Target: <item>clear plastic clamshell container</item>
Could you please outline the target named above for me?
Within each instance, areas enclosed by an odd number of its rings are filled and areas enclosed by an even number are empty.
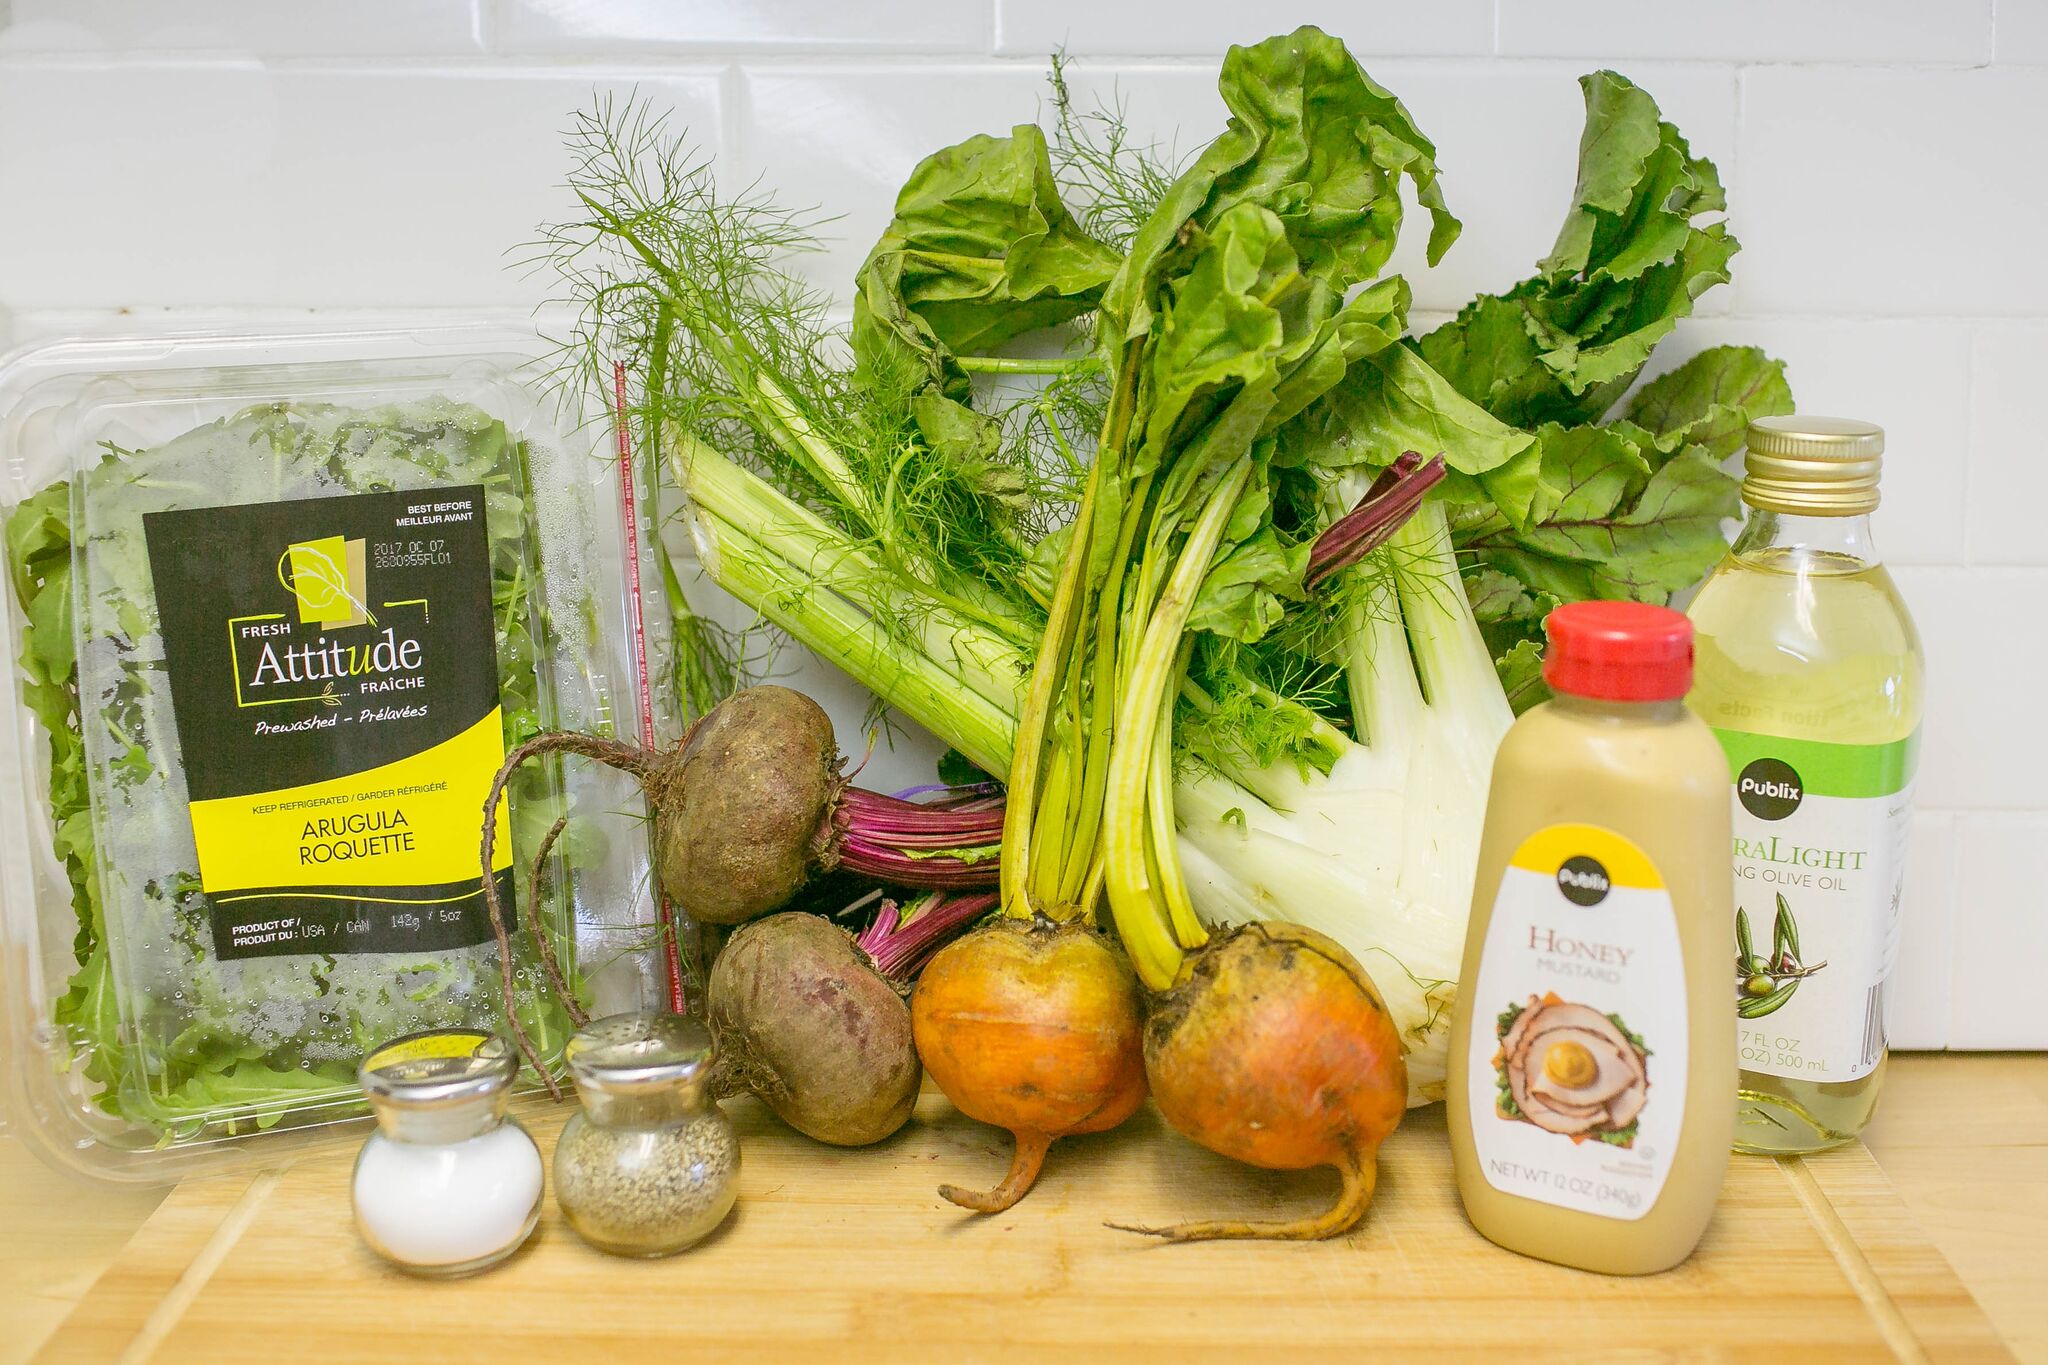
[[[534,337],[495,329],[71,340],[39,346],[0,361],[0,504],[8,569],[0,649],[0,988],[8,1052],[0,1068],[8,1126],[58,1162],[100,1178],[156,1182],[234,1164],[258,1141],[268,1160],[364,1112],[355,1069],[378,1042],[421,1029],[500,1026],[499,952],[484,897],[482,800],[506,752],[540,728],[635,732],[619,493],[600,427],[577,429],[539,378]],[[632,957],[654,919],[641,807],[629,785],[589,766],[531,762],[510,779],[488,878],[510,907],[521,1024],[552,1060],[569,1033],[536,968],[526,868],[552,826],[567,819],[539,877],[539,921],[574,964]],[[598,992],[632,1004],[630,980]]]

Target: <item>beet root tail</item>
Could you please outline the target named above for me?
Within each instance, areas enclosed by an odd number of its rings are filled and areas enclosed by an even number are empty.
[[[1293,1220],[1271,1221],[1217,1221],[1187,1222],[1162,1228],[1110,1223],[1112,1228],[1179,1243],[1226,1239],[1255,1240],[1320,1240],[1342,1235],[1358,1223],[1364,1214],[1376,1187],[1376,1153],[1353,1153],[1337,1164],[1343,1184],[1336,1202],[1324,1213]]]
[[[975,1191],[949,1184],[940,1186],[938,1193],[952,1203],[979,1213],[990,1214],[1005,1211],[1018,1203],[1035,1184],[1053,1137],[1041,1133],[1014,1133],[1014,1152],[1009,1170],[1001,1183],[986,1192]]]
[[[483,893],[499,954],[503,1013],[516,1044],[557,1103],[564,1099],[561,1088],[518,1016],[513,953],[494,868],[498,810],[512,775],[529,758],[559,752],[575,753],[628,773],[645,785],[657,757],[640,747],[605,738],[573,732],[544,731],[507,753],[489,788],[484,806],[480,846]],[[529,889],[529,927],[536,939],[542,963],[570,1018],[579,1026],[589,1018],[569,991],[540,925],[536,893],[543,862],[566,825],[566,817],[549,830],[536,854]]]

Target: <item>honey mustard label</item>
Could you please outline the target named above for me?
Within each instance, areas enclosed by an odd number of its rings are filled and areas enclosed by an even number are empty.
[[[1515,851],[1498,889],[1475,984],[1478,1019],[1471,1031],[1467,1069],[1474,1144],[1485,1180],[1505,1193],[1621,1220],[1641,1219],[1655,1205],[1676,1154],[1687,1090],[1689,1012],[1683,959],[1672,902],[1659,870],[1638,846],[1608,828],[1562,823],[1536,832]]]
[[[215,953],[223,959],[293,954],[438,951],[490,938],[479,856],[480,815],[491,780],[504,757],[484,489],[472,486],[415,493],[381,493],[153,513],[144,520],[203,893],[212,917]],[[500,806],[493,870],[509,910],[511,857],[508,816]]]

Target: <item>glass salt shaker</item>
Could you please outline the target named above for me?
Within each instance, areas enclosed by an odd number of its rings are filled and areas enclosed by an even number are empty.
[[[356,1228],[373,1251],[406,1271],[433,1276],[459,1276],[492,1266],[517,1250],[537,1225],[543,1187],[543,1161],[534,1140],[506,1112],[519,1061],[503,1038],[485,1031],[456,1029],[419,1032],[386,1043],[366,1055],[358,1076],[378,1124],[358,1157],[351,1182]]]
[[[625,1256],[656,1257],[677,1253],[705,1237],[723,1221],[735,1202],[739,1147],[734,1129],[708,1091],[715,1046],[703,1025],[675,1014],[628,1013],[591,1021],[570,1040],[565,1055],[584,1106],[566,1124],[554,1152],[553,1173],[557,1200],[573,1229],[598,1249]]]

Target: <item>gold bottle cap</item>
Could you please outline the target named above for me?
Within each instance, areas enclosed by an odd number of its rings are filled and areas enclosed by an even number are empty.
[[[1756,508],[1782,514],[1817,516],[1860,515],[1877,508],[1884,433],[1878,425],[1854,419],[1792,415],[1758,418],[1747,427],[1746,476],[1741,490],[1744,501]]]

